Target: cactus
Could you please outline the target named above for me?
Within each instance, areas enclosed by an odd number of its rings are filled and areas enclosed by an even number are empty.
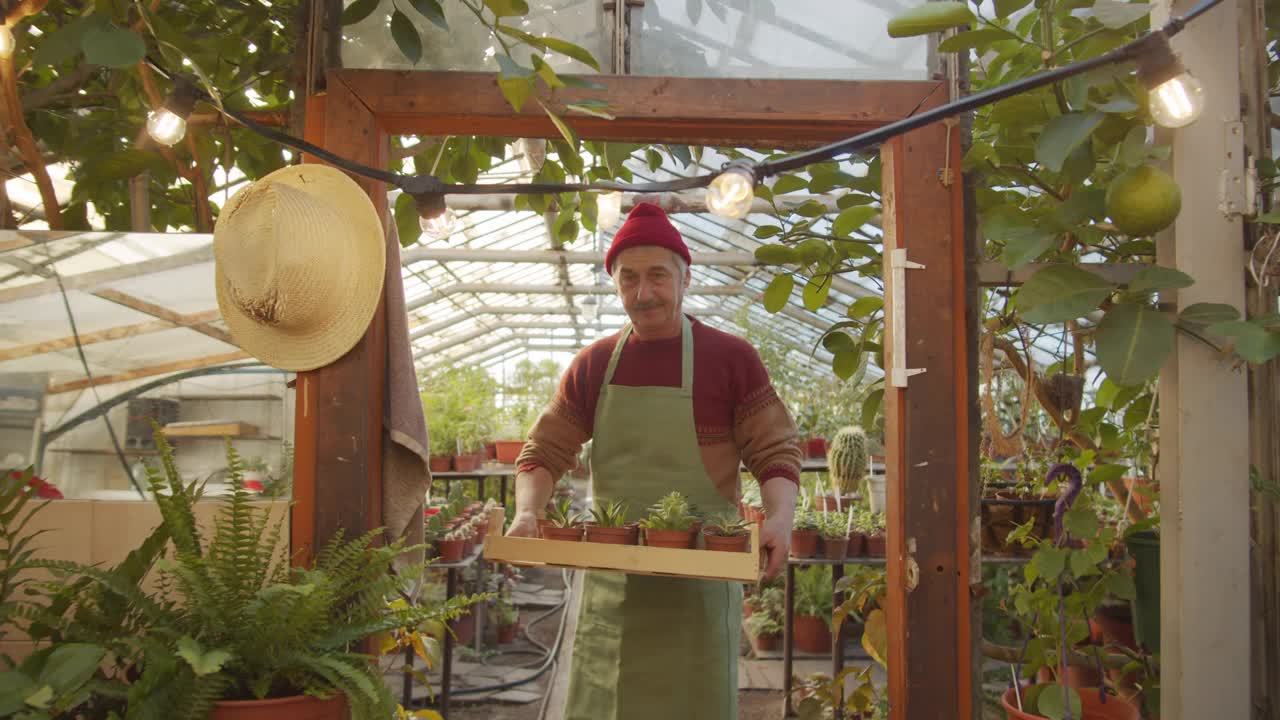
[[[869,465],[869,458],[866,435],[860,427],[846,427],[839,430],[831,441],[828,451],[828,467],[833,481],[839,488],[842,495],[855,493],[866,479]]]

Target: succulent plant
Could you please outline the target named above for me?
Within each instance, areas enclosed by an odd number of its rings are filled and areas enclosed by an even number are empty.
[[[851,494],[859,488],[866,478],[869,465],[869,458],[866,436],[862,428],[851,426],[840,429],[832,440],[828,448],[828,467],[834,484],[838,486],[842,495]]]
[[[646,529],[687,531],[691,529],[697,521],[698,517],[695,510],[686,497],[676,490],[664,496],[656,503],[649,508],[650,514],[639,523]]]
[[[596,506],[591,512],[592,521],[598,526],[604,528],[619,528],[624,526],[627,521],[628,506],[626,502],[621,500],[613,500],[603,503],[597,502]]]
[[[717,535],[725,537],[731,537],[745,535],[750,532],[750,524],[744,519],[738,516],[736,512],[726,510],[707,519],[707,528]]]
[[[564,528],[570,528],[579,525],[582,521],[582,515],[571,510],[571,497],[559,497],[547,512],[547,518],[553,527]]]

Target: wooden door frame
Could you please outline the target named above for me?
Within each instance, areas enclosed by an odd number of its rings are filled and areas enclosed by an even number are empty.
[[[905,367],[928,369],[905,388],[887,388],[885,395],[887,442],[889,688],[893,720],[977,717],[975,610],[970,585],[981,581],[976,528],[976,434],[971,432],[976,404],[976,283],[973,259],[966,256],[959,168],[960,144],[954,125],[938,123],[894,139],[883,147],[886,248],[907,248],[910,260],[925,267],[905,273]],[[811,146],[858,134],[946,102],[944,83],[931,81],[744,80],[591,75],[604,91],[562,90],[555,100],[561,103],[592,97],[608,100],[614,120],[574,116],[568,120],[582,139],[793,148]],[[299,375],[292,545],[302,556],[340,527],[354,533],[380,524],[385,311],[382,307],[364,341],[333,365]],[[333,151],[377,167],[386,167],[390,134],[507,136],[558,138],[558,131],[535,102],[515,113],[499,91],[494,75],[485,73],[337,70],[329,73],[326,94],[308,99],[307,138]],[[356,177],[369,192],[385,224],[389,222],[385,185]],[[886,365],[896,360],[886,336]],[[904,312],[886,304],[887,314]]]

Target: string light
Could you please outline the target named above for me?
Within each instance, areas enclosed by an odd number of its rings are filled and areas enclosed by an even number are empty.
[[[600,311],[600,305],[596,298],[590,295],[584,298],[580,306],[584,319],[589,323],[594,323],[598,319]]]
[[[6,24],[0,26],[0,59],[10,59],[15,51],[15,40],[11,28]]]
[[[727,165],[711,182],[707,190],[706,201],[707,208],[714,214],[728,218],[739,219],[745,217],[750,211],[754,197],[754,188],[756,176],[749,162],[735,161]]]
[[[443,212],[433,216],[420,218],[420,226],[425,236],[433,240],[445,240],[452,236],[456,229],[458,222],[456,214],[450,209],[446,208]]]
[[[1153,121],[1162,126],[1170,128],[1179,128],[1187,126],[1198,118],[1204,109],[1203,86],[1185,68],[1173,51],[1163,33],[1155,33],[1149,37],[1158,38],[1165,37],[1164,42],[1148,41],[1148,46],[1137,58],[1139,79],[1149,91],[1149,110]]]
[[[597,225],[600,230],[610,229],[619,222],[621,215],[622,193],[617,191],[598,194],[596,198],[597,208]]]
[[[196,87],[188,81],[178,80],[175,84],[174,90],[161,108],[150,113],[147,120],[146,127],[149,136],[157,143],[167,146],[173,146],[185,136],[187,120],[193,110],[198,95]]]

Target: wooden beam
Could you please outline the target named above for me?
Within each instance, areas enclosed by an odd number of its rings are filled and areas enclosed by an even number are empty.
[[[173,329],[176,324],[167,320],[156,320],[80,334],[80,342],[82,346],[132,337],[139,335]],[[38,355],[75,347],[75,336],[59,338],[0,350],[0,362]],[[185,316],[181,326],[188,326],[216,319],[219,315],[217,309]]]
[[[213,258],[212,245],[181,253],[136,263],[119,265],[101,270],[82,273],[63,277],[62,282],[66,290],[88,290],[99,286],[118,281],[206,262],[212,262]],[[0,290],[0,304],[58,292],[59,288],[56,280],[46,280],[39,282],[26,284]]]
[[[973,439],[968,435],[969,409],[976,401],[971,384],[972,357],[976,350],[969,317],[976,300],[966,277],[960,184],[942,185],[943,157],[960,157],[958,132],[940,123],[895,139],[881,148],[886,267],[893,250],[906,249],[906,259],[924,268],[905,270],[900,277],[886,269],[886,299],[903,289],[906,307],[887,304],[886,362],[925,370],[909,378],[907,387],[886,386],[887,469],[889,693],[893,720],[942,717],[965,720],[973,717],[974,644],[971,635],[973,611],[970,595],[973,507]],[[910,691],[928,686],[928,693]]]
[[[116,383],[174,372],[210,367],[230,362],[250,358],[248,354],[242,351],[237,351],[217,355],[159,364],[108,375],[96,377],[91,381],[86,378],[68,382],[50,385],[46,391],[50,394],[56,394]]]
[[[692,144],[720,145],[746,141],[754,146],[793,147],[832,141],[906,117],[933,95],[942,96],[938,82],[795,80],[757,80],[594,75],[589,79],[605,87],[604,92],[566,88],[557,92],[558,102],[607,97],[614,120],[574,115],[565,118],[580,136],[594,139],[639,141],[669,138]],[[444,135],[453,134],[558,138],[559,132],[535,102],[515,114],[499,90],[494,73],[370,70],[342,70],[337,73],[381,122],[386,132],[394,134]]]
[[[153,317],[165,320],[176,326],[185,327],[230,345],[236,346],[235,342],[227,332],[210,324],[206,321],[192,322],[184,315],[134,296],[113,289],[106,289],[93,292],[95,296]]]
[[[347,354],[327,366],[300,374],[299,391],[310,393],[304,402],[299,402],[295,454],[304,450],[310,455],[301,464],[295,460],[295,480],[313,488],[314,533],[309,548],[294,546],[294,552],[322,547],[340,528],[349,537],[381,525],[384,394],[386,359],[386,317],[384,296],[364,337]],[[351,86],[352,80],[339,73],[330,73],[322,111],[313,113],[314,105],[308,104],[307,122],[310,141],[372,167],[387,167],[389,142],[386,132]],[[353,176],[369,194],[385,227],[388,217],[386,184]],[[304,510],[295,505],[294,517]],[[308,476],[299,478],[299,468]]]

